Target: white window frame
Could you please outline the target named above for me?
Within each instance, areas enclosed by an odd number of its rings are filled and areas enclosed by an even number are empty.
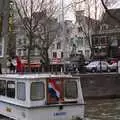
[[[33,82],[31,83],[31,87],[30,87],[30,99],[31,101],[40,101],[40,100],[43,100],[45,98],[45,85],[44,82],[40,81],[40,82]],[[32,91],[33,91],[34,86],[32,86],[32,85],[36,84],[37,85],[39,83],[40,85],[44,85],[42,86],[43,87],[43,93],[42,94],[43,94],[43,96],[32,96]],[[38,98],[38,97],[41,97],[41,98]],[[41,86],[40,86],[41,87]],[[40,92],[41,92],[41,91]]]

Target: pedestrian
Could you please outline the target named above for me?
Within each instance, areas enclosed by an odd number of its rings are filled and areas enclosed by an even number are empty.
[[[17,56],[16,59],[17,64],[16,68],[16,72],[19,73],[25,72],[24,71],[24,67],[22,63],[20,58]]]
[[[0,62],[0,74],[2,74],[2,66]]]
[[[14,56],[11,61],[11,69],[14,74],[16,72],[16,68],[17,64],[16,59]]]
[[[15,71],[15,67],[12,62],[12,59],[9,59],[7,63],[8,69],[9,67],[9,72],[12,73],[16,72]]]
[[[7,60],[6,66],[7,64],[7,73],[10,73],[10,71],[11,59],[9,57]]]

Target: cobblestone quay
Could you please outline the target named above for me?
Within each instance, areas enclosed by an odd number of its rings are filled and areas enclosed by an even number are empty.
[[[81,79],[81,83],[83,91],[83,95],[85,99],[88,98],[95,98],[93,99],[97,98],[95,99],[100,98],[115,98],[120,97],[120,74],[116,73],[96,73],[92,74],[93,73],[89,74],[81,74],[79,75]]]

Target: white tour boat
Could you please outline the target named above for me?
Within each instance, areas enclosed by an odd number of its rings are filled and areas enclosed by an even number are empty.
[[[52,74],[4,74],[0,75],[0,114],[5,116],[9,118],[9,119],[18,120],[83,120],[84,118],[84,103],[81,86],[79,77],[74,77],[70,75],[66,75],[62,74],[58,75]]]

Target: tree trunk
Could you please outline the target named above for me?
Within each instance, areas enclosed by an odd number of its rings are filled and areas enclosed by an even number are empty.
[[[29,38],[28,36],[30,43],[29,42],[28,53],[28,57],[27,55],[28,63],[28,72],[31,72],[30,62],[31,60],[30,61],[31,55],[32,43],[33,37],[32,39],[32,34],[30,32]]]

